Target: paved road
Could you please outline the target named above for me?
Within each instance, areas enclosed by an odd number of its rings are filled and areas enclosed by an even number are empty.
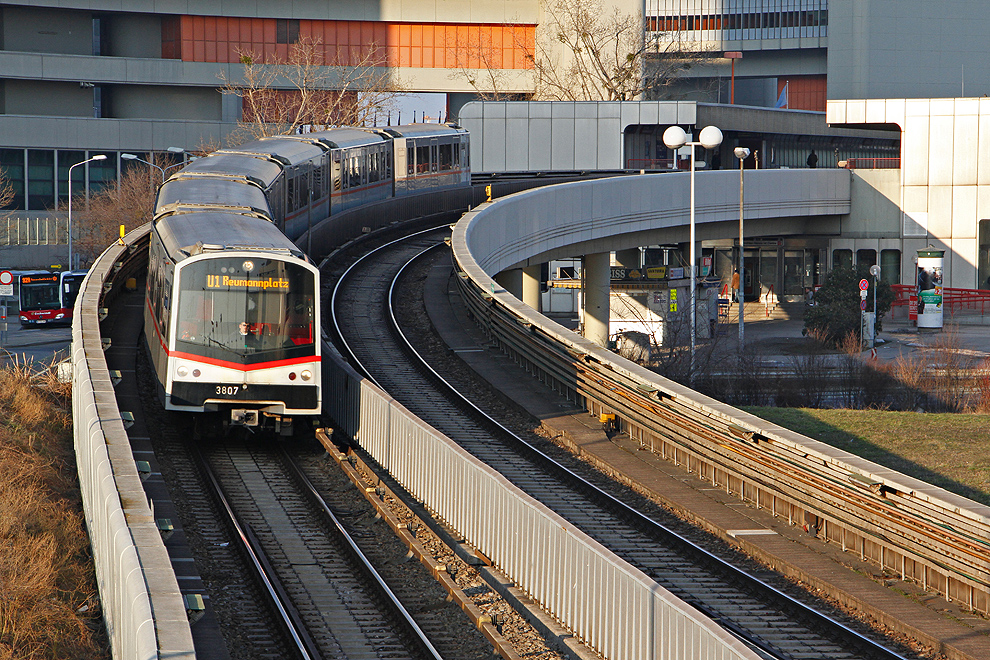
[[[15,320],[6,324],[8,330],[4,331],[0,322],[0,358],[2,365],[15,364],[27,364],[36,369],[44,369],[61,360],[70,356],[71,328],[67,326],[40,326],[28,328],[22,328],[19,322]]]

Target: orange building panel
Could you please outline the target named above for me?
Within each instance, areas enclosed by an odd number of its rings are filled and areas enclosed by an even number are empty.
[[[787,78],[778,78],[778,99],[786,84],[788,92],[788,102],[786,108],[795,109],[819,111],[825,112],[827,91],[826,76],[792,76]]]
[[[406,67],[454,68],[492,68],[524,69],[533,68],[527,54],[535,42],[535,25],[507,26],[501,25],[400,23],[367,21],[299,20],[299,37],[322,44],[324,62],[334,65],[355,65],[370,58],[379,65]],[[291,44],[277,44],[276,19],[198,16],[182,16],[162,19],[162,58],[204,62],[238,62],[242,54],[261,59],[274,58],[285,60],[291,52]]]

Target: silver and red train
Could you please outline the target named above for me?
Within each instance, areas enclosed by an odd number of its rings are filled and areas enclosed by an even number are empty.
[[[165,181],[158,194],[150,244],[144,331],[157,375],[159,396],[167,410],[201,413],[200,419],[224,426],[267,427],[282,435],[291,435],[296,420],[319,417],[322,405],[321,383],[319,271],[292,241],[311,227],[340,211],[391,197],[470,185],[468,132],[454,125],[427,124],[371,129],[344,128],[308,134],[267,138],[210,154],[188,165]]]

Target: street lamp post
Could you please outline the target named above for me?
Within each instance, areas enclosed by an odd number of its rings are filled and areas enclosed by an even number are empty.
[[[708,149],[713,149],[722,143],[722,133],[717,127],[707,126],[701,130],[698,141],[688,141],[686,132],[678,126],[671,126],[664,131],[663,142],[667,147],[676,151],[682,147],[687,146],[691,148],[690,169],[690,246],[689,250],[690,290],[689,300],[690,326],[690,359],[689,378],[693,384],[695,365],[696,339],[696,284],[695,263],[696,259],[695,234],[695,173],[696,167],[695,146],[702,146]]]
[[[737,300],[739,307],[739,330],[738,334],[739,352],[742,353],[744,349],[744,299],[743,294],[744,258],[744,161],[750,154],[750,149],[743,147],[736,147],[733,154],[739,159],[739,246]]]
[[[134,154],[126,153],[121,153],[121,158],[125,160],[135,160],[143,163],[153,167],[159,170],[161,174],[162,178],[162,184],[165,180],[165,172],[163,168],[157,165],[146,160],[140,158]]]
[[[76,167],[89,162],[106,160],[107,155],[100,154],[75,164],[69,167],[68,174],[68,244],[69,260],[67,270],[71,271],[73,266],[72,224],[72,170]]]

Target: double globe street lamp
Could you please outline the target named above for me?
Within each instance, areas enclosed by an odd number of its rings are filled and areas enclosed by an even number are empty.
[[[690,287],[689,302],[690,324],[690,361],[689,378],[693,383],[695,367],[696,337],[696,288],[695,189],[695,172],[696,166],[695,147],[702,146],[707,149],[713,149],[721,144],[723,138],[722,133],[717,127],[707,126],[701,130],[698,141],[688,141],[686,132],[678,126],[671,126],[663,133],[663,141],[666,146],[675,151],[685,146],[690,147],[690,251]]]
[[[132,160],[137,161],[158,169],[162,177],[162,183],[164,183],[166,176],[165,172],[169,169],[180,166],[184,164],[182,161],[165,167],[164,168],[152,162],[141,158],[134,154],[128,153],[122,153],[121,158],[125,160]],[[185,150],[178,147],[168,147],[167,152],[174,154],[184,154]]]

